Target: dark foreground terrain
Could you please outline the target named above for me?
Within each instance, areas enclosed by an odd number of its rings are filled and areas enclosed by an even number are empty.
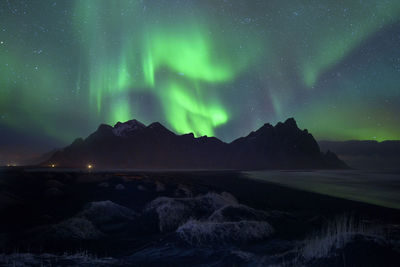
[[[387,208],[283,187],[275,184],[247,179],[240,172],[218,171],[175,172],[117,171],[92,172],[72,170],[7,168],[0,171],[0,245],[2,252],[0,259],[0,266],[138,266],[176,266],[199,265],[230,266],[234,265],[255,266],[397,266],[400,258],[400,210]]]

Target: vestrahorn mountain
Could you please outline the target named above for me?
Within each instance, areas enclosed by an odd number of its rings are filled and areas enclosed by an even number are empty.
[[[47,166],[51,165],[59,167],[74,167],[83,168],[89,165],[99,168],[166,169],[224,169],[247,170],[276,169],[329,169],[348,168],[333,152],[322,153],[317,142],[307,130],[300,130],[293,118],[289,118],[283,123],[279,123],[274,126],[270,124],[265,124],[257,130],[244,137],[239,138],[230,143],[226,143],[214,137],[205,136],[197,138],[192,134],[177,135],[157,122],[151,124],[147,126],[135,119],[124,123],[118,122],[114,127],[104,124],[100,125],[96,131],[85,139],[78,138],[72,144],[53,154],[51,158],[42,164]]]

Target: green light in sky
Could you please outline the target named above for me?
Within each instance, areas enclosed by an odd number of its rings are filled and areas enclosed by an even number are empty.
[[[168,120],[172,122],[172,126],[180,133],[187,133],[192,132],[197,136],[203,135],[212,136],[214,135],[214,128],[222,124],[226,123],[228,119],[228,115],[222,106],[214,104],[214,105],[207,104],[202,101],[199,101],[199,96],[195,97],[191,92],[177,83],[173,83],[167,88],[166,97],[169,100],[164,102],[166,106],[165,108]]]
[[[294,116],[319,139],[400,139],[399,96],[400,75],[398,27],[400,20],[400,0],[333,1],[329,0],[205,1],[131,0],[88,0],[62,1],[40,0],[27,4],[23,1],[10,1],[6,8],[0,8],[0,126],[23,132],[27,127],[38,135],[50,136],[65,143],[88,134],[99,124],[105,122],[110,124],[135,118],[146,123],[159,121],[179,133],[194,132],[196,136],[218,134],[220,138],[229,141],[267,122],[282,120]]]
[[[111,125],[112,125],[119,121],[124,122],[132,119],[132,117],[131,108],[128,100],[126,97],[122,97],[118,99],[114,99],[111,106],[110,115],[108,121]]]
[[[150,87],[154,87],[155,83],[155,73],[153,61],[150,51],[149,50],[147,56],[143,58],[142,65],[143,63],[143,69],[144,79],[146,82]]]
[[[302,75],[304,82],[307,87],[313,87],[318,80],[319,76],[329,69],[337,64],[363,42],[378,30],[397,21],[400,15],[400,1],[351,1],[345,7],[334,4],[326,6],[325,10],[318,10],[327,16],[320,15],[313,18],[313,26],[324,30],[315,35],[310,37],[314,40],[308,47],[307,45],[303,55],[309,55],[306,57],[302,57]],[[373,16],[367,16],[371,11]],[[333,29],[332,25],[336,26]]]
[[[210,31],[213,27],[208,23],[200,22],[183,14],[175,16],[181,16],[177,23],[166,20],[162,23],[136,21],[136,27],[133,27],[130,18],[138,16],[136,9],[128,9],[126,16],[114,16],[112,20],[106,18],[120,11],[120,6],[110,6],[107,1],[89,1],[94,5],[89,5],[87,1],[76,1],[76,9],[80,15],[77,19],[77,31],[81,33],[81,37],[86,39],[86,54],[90,69],[89,88],[91,102],[96,103],[97,114],[109,113],[106,117],[115,122],[132,119],[135,115],[128,99],[132,94],[143,91],[149,91],[163,103],[164,113],[169,124],[179,133],[193,132],[197,135],[214,135],[214,129],[228,121],[228,117],[226,109],[218,99],[206,100],[197,91],[205,91],[214,84],[229,83],[234,81],[238,74],[248,66],[254,57],[255,52],[251,51],[240,54],[231,53],[235,42],[228,35],[215,37],[211,36]],[[104,102],[110,103],[111,109],[105,111],[103,107]],[[129,2],[120,2],[125,8],[130,7]],[[119,44],[117,50],[110,42]],[[122,101],[121,94],[127,98]],[[169,84],[168,88],[164,88],[164,84]],[[212,94],[217,98],[219,94]],[[107,33],[103,32],[106,27]]]
[[[148,55],[146,67],[151,70],[145,73],[164,67],[168,67],[171,71],[185,75],[188,79],[199,80],[210,82],[222,82],[232,80],[235,74],[234,66],[228,65],[225,58],[218,58],[218,56],[213,50],[217,47],[213,46],[211,38],[206,34],[206,30],[200,27],[186,25],[186,27],[179,30],[178,28],[168,29],[163,28],[152,30],[149,40],[144,49],[150,51],[144,54]]]
[[[351,104],[344,100],[340,105],[334,108],[325,106],[320,104],[299,112],[298,121],[300,126],[308,129],[314,136],[323,137],[318,139],[329,140],[374,140],[378,141],[391,140],[397,140],[399,137],[397,124],[380,128],[381,118],[385,116],[384,112],[379,112],[371,110],[366,112],[365,104],[363,103]],[[355,116],[358,120],[353,120]]]

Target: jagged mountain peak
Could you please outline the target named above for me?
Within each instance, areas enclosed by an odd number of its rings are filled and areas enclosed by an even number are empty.
[[[146,127],[153,130],[167,130],[169,131],[166,127],[159,122],[155,122],[151,123],[151,124]]]
[[[129,136],[132,132],[146,128],[146,126],[142,123],[135,119],[134,119],[124,122],[125,123],[118,122],[115,124],[112,131],[117,136],[124,137]]]
[[[98,130],[84,140],[77,141],[52,157],[49,162],[55,162],[59,166],[80,166],[85,162],[90,162],[101,168],[125,168],[200,169],[233,169],[250,170],[255,169],[328,168],[346,168],[345,164],[330,154],[326,155],[321,153],[318,145],[313,136],[306,131],[299,129],[295,120],[291,118],[275,125],[265,124],[257,130],[228,144],[214,137],[203,136],[196,139],[193,133],[178,135],[168,129],[158,122],[153,123],[147,126],[136,120],[131,120],[123,123],[119,122],[113,126],[101,125]]]
[[[287,119],[286,119],[284,123],[282,124],[289,126],[289,127],[293,127],[298,128],[296,120],[292,117]]]

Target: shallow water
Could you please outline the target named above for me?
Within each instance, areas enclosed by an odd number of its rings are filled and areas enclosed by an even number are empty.
[[[391,208],[400,209],[400,173],[394,172],[381,172],[371,171],[349,170],[316,170],[312,171],[258,171],[244,172],[244,175],[249,178],[274,183],[285,186],[303,190],[327,195],[352,200],[378,205]]]

